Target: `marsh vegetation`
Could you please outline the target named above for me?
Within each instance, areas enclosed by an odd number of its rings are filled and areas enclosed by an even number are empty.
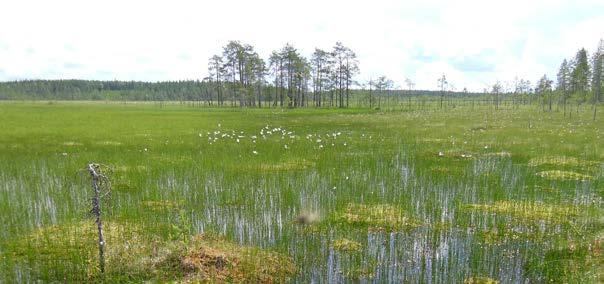
[[[349,281],[465,283],[604,282],[602,249],[604,174],[604,119],[583,111],[566,118],[562,111],[543,112],[540,106],[501,105],[495,112],[492,105],[461,105],[441,112],[435,103],[432,108],[389,111],[358,109],[201,109],[180,104],[136,104],[73,102],[43,103],[7,102],[0,104],[0,224],[0,282],[167,281],[231,281],[272,282]],[[83,167],[92,161],[106,165],[112,186],[111,197],[105,201],[106,273],[99,273],[94,218],[88,213],[93,192]]]

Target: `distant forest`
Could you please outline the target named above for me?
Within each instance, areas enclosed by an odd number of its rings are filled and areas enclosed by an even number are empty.
[[[395,85],[394,81],[383,75],[364,82],[356,81],[355,77],[359,72],[359,65],[355,52],[338,41],[331,50],[315,49],[308,60],[294,46],[287,44],[280,49],[273,51],[267,61],[261,58],[251,45],[232,40],[224,46],[221,54],[213,55],[208,62],[208,76],[200,80],[156,82],[76,80],[31,80],[0,82],[0,100],[99,100],[122,101],[165,101],[196,102],[200,105],[240,107],[382,107],[391,103],[396,104],[411,97],[438,100],[440,107],[450,98],[462,97],[488,100],[497,108],[500,103],[506,100],[523,103],[538,102],[551,111],[553,104],[563,105],[565,110],[567,103],[584,104],[601,102],[604,77],[604,41],[600,40],[598,46],[591,57],[583,47],[572,57],[562,61],[555,82],[544,75],[534,84],[525,79],[517,78],[512,82],[503,83],[498,80],[490,87],[478,93],[470,93],[464,87],[462,91],[455,90],[444,74],[435,80],[436,91],[414,89],[415,85],[409,78],[404,81],[405,87]]]
[[[21,81],[0,82],[0,100],[87,100],[138,101],[195,101],[210,105],[219,104],[215,83],[202,81],[178,81],[156,82],[120,81],[72,80],[25,80]],[[439,96],[441,92],[428,90],[372,90],[373,96],[389,97],[428,96]],[[261,97],[259,106],[274,104],[275,100],[274,92],[276,88],[268,84],[263,87],[265,96]],[[239,97],[226,93],[222,99],[222,105],[232,106],[240,106]],[[360,96],[369,96],[369,89],[354,89],[350,91],[357,101]],[[304,106],[314,106],[312,94],[303,93]],[[458,97],[468,95],[478,95],[478,93],[453,92],[449,90],[448,96]],[[277,96],[277,105],[281,104]],[[328,101],[324,106],[330,106]]]

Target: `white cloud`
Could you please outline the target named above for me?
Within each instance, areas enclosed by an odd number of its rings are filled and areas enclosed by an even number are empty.
[[[206,75],[207,59],[221,50],[228,40],[239,40],[252,44],[265,57],[289,41],[308,57],[315,47],[331,48],[337,40],[357,51],[362,72],[357,79],[364,80],[384,74],[403,86],[404,77],[414,79],[417,88],[436,89],[436,79],[444,72],[457,89],[481,90],[498,80],[508,82],[516,76],[534,81],[544,73],[553,76],[561,59],[571,57],[580,46],[592,49],[604,34],[601,28],[604,24],[604,3],[595,0],[577,1],[472,1],[319,1],[169,1],[29,1],[4,3],[0,18],[0,80],[36,78],[83,78],[92,79],[155,80],[199,79]]]

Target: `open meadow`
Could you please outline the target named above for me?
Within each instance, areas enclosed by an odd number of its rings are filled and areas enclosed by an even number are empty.
[[[503,106],[498,110],[486,105],[389,111],[358,109],[267,109],[203,108],[177,104],[78,102],[0,102],[0,282],[101,282],[140,281],[317,282],[526,283],[561,282],[581,283],[604,282],[603,230],[604,162],[604,115],[593,121],[589,105],[570,118],[558,110],[543,112],[539,106]],[[101,200],[107,251],[105,273],[99,272],[96,224],[90,212],[93,192],[86,166],[94,161],[111,182],[111,192]]]

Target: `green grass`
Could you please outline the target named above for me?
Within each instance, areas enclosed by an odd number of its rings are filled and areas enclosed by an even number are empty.
[[[273,281],[352,281],[362,279],[397,282],[462,282],[488,279],[503,282],[603,282],[602,247],[604,178],[604,117],[592,122],[589,108],[566,119],[561,112],[543,113],[535,106],[494,110],[489,106],[456,107],[439,113],[438,109],[384,112],[355,109],[342,110],[218,109],[172,105],[65,102],[46,103],[0,102],[0,250],[0,282],[67,281],[162,281],[202,279],[201,274],[228,281],[270,281],[259,267],[291,259],[293,268],[272,271],[280,276]],[[112,185],[112,195],[104,200],[104,219],[129,239],[108,239],[108,273],[100,276],[95,259],[94,231],[82,233],[75,224],[94,224],[89,212],[92,193],[84,167],[91,162],[107,165]],[[192,255],[222,268],[225,257],[243,265],[231,275],[203,266],[204,261],[186,266]],[[313,223],[298,222],[301,214],[313,215]],[[215,236],[200,244],[198,235]],[[198,254],[199,248],[220,254]],[[258,257],[237,256],[251,252]]]

